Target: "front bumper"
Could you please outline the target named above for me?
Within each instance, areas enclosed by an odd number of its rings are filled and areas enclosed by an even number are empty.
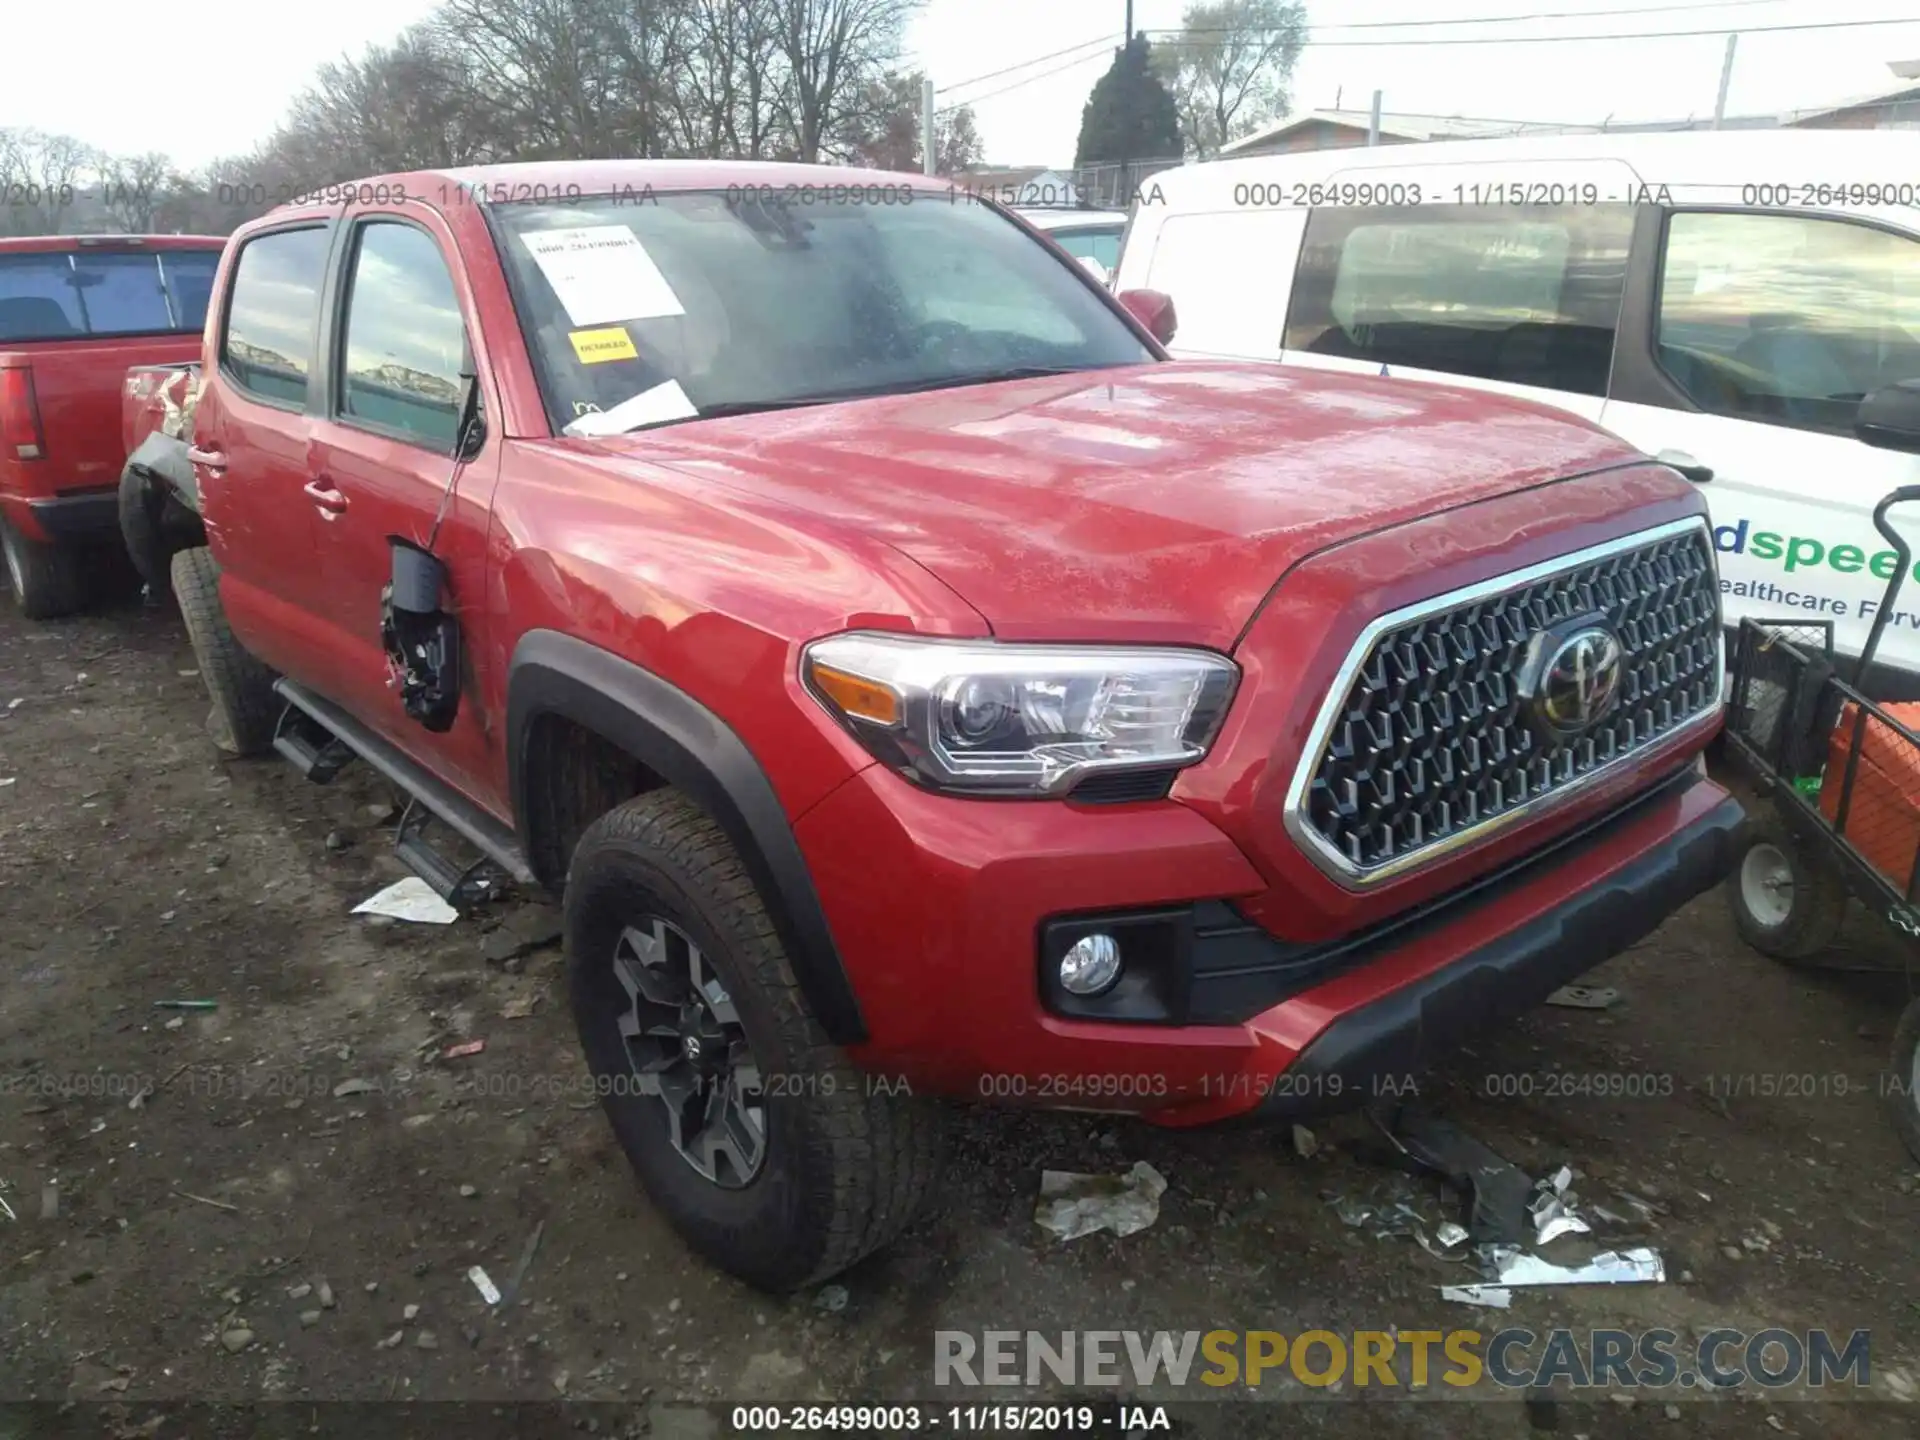
[[[1743,814],[1725,792],[1690,768],[1559,842],[1515,861],[1492,877],[1325,949],[1339,952],[1303,982],[1278,987],[1225,1023],[1203,1008],[1210,1023],[1143,1023],[1065,1015],[1043,993],[1039,955],[1049,928],[1064,917],[1187,907],[1208,915],[1227,902],[1275,901],[1267,883],[1222,831],[1176,800],[1111,806],[959,800],[926,793],[877,765],[861,772],[800,819],[796,831],[871,1036],[851,1054],[869,1073],[907,1082],[917,1092],[1132,1113],[1169,1125],[1205,1124],[1252,1114],[1303,1113],[1368,1104],[1384,1081],[1425,1065],[1477,1025],[1513,1015],[1650,931],[1677,907],[1716,882],[1731,864]],[[1290,960],[1300,949],[1260,934]]]
[[[1740,803],[1723,793],[1718,803],[1597,884],[1445,966],[1337,1018],[1306,1046],[1259,1108],[1263,1118],[1296,1118],[1350,1106],[1354,1100],[1408,1092],[1405,1083],[1471,1036],[1539,1004],[1556,989],[1641,940],[1679,908],[1723,879],[1737,855],[1746,817]]]

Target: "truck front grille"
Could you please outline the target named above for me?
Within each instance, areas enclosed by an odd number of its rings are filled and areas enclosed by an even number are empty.
[[[1649,747],[1711,717],[1720,705],[1723,661],[1717,576],[1706,525],[1694,519],[1667,525],[1486,582],[1382,617],[1362,633],[1323,706],[1288,797],[1287,826],[1316,862],[1350,886],[1378,882],[1430,861],[1591,783]],[[1617,637],[1622,652],[1616,698],[1594,723],[1574,736],[1558,736],[1540,723],[1531,696],[1521,694],[1524,662],[1541,632],[1589,620]]]

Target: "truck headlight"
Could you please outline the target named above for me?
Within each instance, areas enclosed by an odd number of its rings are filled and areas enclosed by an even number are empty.
[[[1047,796],[1063,794],[1089,773],[1188,766],[1206,756],[1240,678],[1237,666],[1219,654],[1194,650],[949,641],[872,633],[849,633],[814,642],[802,653],[802,677],[814,697],[879,759],[930,788],[984,795]]]

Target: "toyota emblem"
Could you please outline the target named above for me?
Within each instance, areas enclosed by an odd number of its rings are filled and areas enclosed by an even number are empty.
[[[1572,738],[1588,730],[1610,712],[1618,698],[1624,653],[1616,635],[1604,625],[1578,622],[1536,634],[1530,643],[1528,661],[1523,672],[1523,690],[1536,724],[1553,740]]]

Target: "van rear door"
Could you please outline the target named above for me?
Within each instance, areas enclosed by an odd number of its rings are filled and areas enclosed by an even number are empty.
[[[1616,159],[1573,159],[1349,166],[1303,196],[1311,206],[1289,304],[1283,358],[1289,364],[1460,383],[1546,403],[1597,420],[1604,402],[1632,236],[1632,206],[1642,187],[1634,168]]]

